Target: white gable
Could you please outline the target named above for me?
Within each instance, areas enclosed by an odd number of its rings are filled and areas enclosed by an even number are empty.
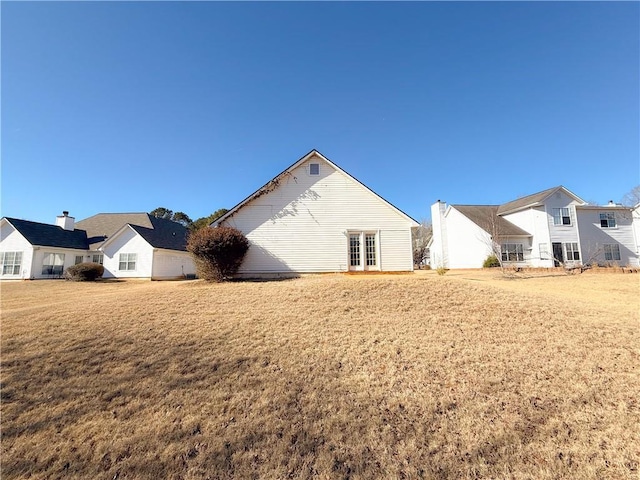
[[[242,231],[252,243],[240,272],[313,272],[344,271],[348,269],[348,232],[359,231],[375,232],[380,246],[379,270],[412,270],[412,265],[410,228],[419,224],[390,204],[321,155],[313,151],[242,202],[214,224],[234,227]]]

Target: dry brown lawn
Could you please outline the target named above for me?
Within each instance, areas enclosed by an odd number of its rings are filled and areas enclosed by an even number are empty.
[[[245,282],[211,285],[200,282],[109,282],[90,284],[46,281],[2,283],[1,393],[2,397],[2,478],[155,479],[248,478],[405,479],[494,478],[535,479],[638,479],[640,456],[640,359],[639,322],[640,274],[603,274],[507,279],[491,271],[372,276],[315,276],[281,282]]]

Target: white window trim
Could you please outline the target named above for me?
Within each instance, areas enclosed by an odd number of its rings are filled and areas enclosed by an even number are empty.
[[[45,252],[43,257],[41,275],[61,275],[64,271],[64,266],[66,257],[66,253]],[[58,272],[53,271],[53,268],[51,272],[44,272],[45,267],[57,267],[61,267],[60,271]],[[45,262],[51,254],[53,257],[53,263],[45,263]],[[59,257],[61,257],[61,263],[57,262]]]
[[[553,225],[559,227],[568,227],[573,225],[573,221],[571,207],[570,206],[566,207],[552,207],[552,217]],[[563,218],[564,220],[565,214],[564,216],[562,210],[567,210],[568,215],[567,213],[566,217],[570,220],[568,224],[563,223]],[[559,217],[560,223],[556,223],[556,218],[555,211],[559,210]]]
[[[137,270],[137,253],[120,253],[118,261],[118,271],[133,272]],[[120,267],[124,262],[126,266],[124,269]],[[129,268],[131,263],[133,263],[133,268]],[[123,260],[123,256],[125,256],[126,260]],[[133,262],[131,259],[133,255]]]
[[[617,220],[615,213],[616,212],[599,212],[599,224],[600,228],[609,230],[612,229],[616,229],[618,225]],[[602,217],[603,215],[608,217],[604,219],[607,221],[607,226],[603,226],[602,223]],[[609,225],[609,215],[613,221],[614,225],[612,226]]]
[[[501,256],[502,262],[507,263],[521,263],[525,262],[524,245],[525,244],[519,243],[510,242],[506,242],[501,244]],[[522,260],[518,259],[514,260],[509,260],[509,253],[513,253],[517,256],[522,254]],[[506,261],[502,256],[506,254],[507,258]],[[509,247],[514,247],[514,249],[510,251]]]
[[[309,163],[309,169],[308,171],[310,176],[319,176],[320,174],[320,163],[316,162],[311,162],[313,163]],[[317,166],[317,173],[313,173],[312,170],[312,166],[315,166],[313,165]]]
[[[381,269],[380,231],[366,229],[364,230],[347,230],[347,269],[350,271],[380,271]],[[360,264],[356,266],[351,265],[351,235],[358,235],[360,240]],[[367,265],[366,238],[367,235],[374,235],[375,247],[375,255],[376,265]]]
[[[579,242],[564,242],[563,245],[564,260],[567,262],[580,262],[582,257],[580,250]],[[572,257],[575,257],[576,252],[578,256],[578,259],[573,258],[569,259],[569,251],[568,246],[571,246]],[[575,249],[572,247],[575,246]]]
[[[8,251],[4,252],[0,252],[0,276],[20,276],[22,267],[23,253],[22,251]],[[13,254],[13,262],[9,264],[5,264],[7,254]],[[12,267],[12,273],[4,273],[5,268],[10,266]],[[16,257],[19,256],[19,261],[20,262],[16,263]],[[17,268],[18,272],[14,273]]]
[[[616,243],[612,243],[614,244],[604,244],[603,247],[604,252],[604,257],[605,261],[610,262],[620,261],[621,260],[621,256],[620,245]],[[615,258],[614,251],[614,247],[616,247],[617,253],[618,258]],[[608,253],[611,257],[610,259],[606,258]],[[607,247],[609,250],[609,252],[607,252]]]

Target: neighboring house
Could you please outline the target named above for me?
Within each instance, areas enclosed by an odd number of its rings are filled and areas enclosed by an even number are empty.
[[[65,269],[72,265],[90,261],[103,264],[105,268],[104,277],[165,279],[180,278],[195,273],[194,263],[186,250],[187,229],[178,223],[153,217],[145,213],[121,214],[99,214],[76,223],[73,217],[68,216],[68,211],[57,217],[55,226],[12,218],[3,218],[0,222],[1,233],[0,240],[0,279],[60,278]]]
[[[607,206],[592,206],[564,187],[559,186],[500,205],[451,205],[438,201],[431,207],[433,236],[429,244],[431,266],[450,268],[480,268],[487,257],[494,253],[500,256],[503,264],[532,267],[550,267],[562,265],[600,264],[639,265],[638,224],[640,217],[634,220],[633,209],[610,202]]]
[[[212,226],[228,226],[237,228],[244,233],[250,242],[250,247],[239,271],[239,276],[288,275],[303,273],[361,271],[413,271],[411,228],[420,226],[417,222],[365,186],[317,151],[313,150],[296,162],[214,222]]]
[[[76,263],[82,263],[87,255],[88,245],[86,231],[73,229],[73,218],[66,213],[62,216],[57,218],[56,225],[52,225],[6,217],[0,219],[0,279],[59,278],[65,269]]]

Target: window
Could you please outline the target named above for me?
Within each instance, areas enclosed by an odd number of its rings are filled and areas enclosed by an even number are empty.
[[[103,264],[103,254],[93,254],[92,257],[92,262],[95,263]]]
[[[350,266],[355,267],[360,266],[360,234],[350,234],[349,239],[350,245],[349,249],[350,257]]]
[[[503,262],[524,262],[523,244],[516,244],[508,243],[501,245],[501,256]]]
[[[75,257],[75,263],[76,265],[84,262],[84,256],[82,255],[78,255],[76,256]]]
[[[349,269],[361,271],[368,270],[378,270],[380,261],[379,258],[379,242],[378,233],[374,231],[350,231],[348,234],[348,253],[349,257],[348,261]]]
[[[621,260],[619,244],[604,244],[604,252],[605,260],[610,261]]]
[[[2,275],[20,275],[21,266],[22,252],[0,252],[0,265],[2,265]]]
[[[319,169],[320,165],[317,163],[310,163],[309,166],[309,174],[312,175],[319,175]]]
[[[42,275],[61,275],[63,271],[65,256],[65,254],[57,253],[46,253],[43,260]]]
[[[376,234],[365,234],[366,260],[366,266],[373,266],[377,265],[376,256]]]
[[[615,214],[614,212],[608,212],[606,213],[600,213],[600,224],[601,228],[612,228],[616,227],[616,223]]]
[[[569,208],[552,208],[553,215],[554,225],[571,225],[570,213]]]
[[[132,271],[136,270],[136,265],[137,253],[121,253],[119,256],[119,270],[124,271]]]
[[[551,255],[548,248],[548,244],[544,243],[539,244],[540,259],[543,260],[549,260],[551,257]]]
[[[565,259],[568,261],[575,261],[580,260],[580,256],[577,243],[566,243],[564,244],[565,248]]]

